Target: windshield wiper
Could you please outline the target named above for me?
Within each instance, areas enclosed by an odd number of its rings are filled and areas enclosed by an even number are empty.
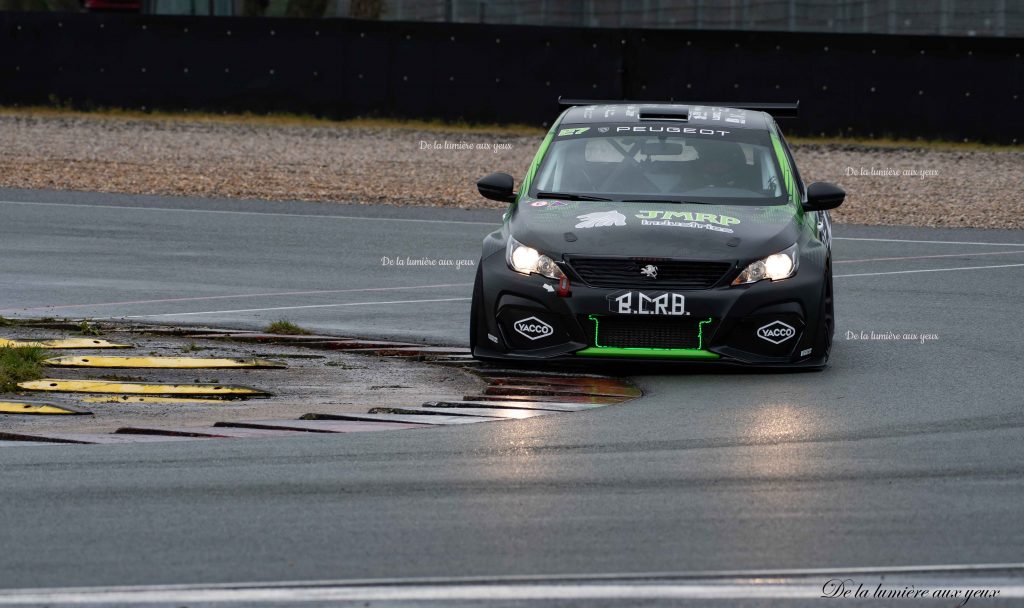
[[[686,200],[676,199],[626,199],[621,202],[655,203],[691,204],[713,204],[703,201]]]
[[[580,201],[609,201],[612,199],[580,194],[556,192],[538,192],[536,196],[538,198],[549,198]]]

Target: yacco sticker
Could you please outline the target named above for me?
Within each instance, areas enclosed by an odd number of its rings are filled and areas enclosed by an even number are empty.
[[[608,211],[594,212],[577,216],[580,221],[574,226],[578,229],[611,226],[626,226],[626,216],[615,210]]]
[[[685,311],[685,297],[682,293],[666,292],[621,291],[608,295],[609,311],[618,314],[649,315],[682,316],[690,314]]]
[[[776,320],[759,328],[756,333],[758,337],[771,343],[776,344],[780,344],[794,337],[796,333],[795,328],[781,321]]]
[[[549,336],[553,334],[553,330],[552,326],[534,316],[515,321],[514,326],[515,331],[530,340],[538,340]]]
[[[589,130],[589,127],[583,127],[581,128],[569,128],[561,129],[558,134],[560,136],[566,136],[579,135]]]

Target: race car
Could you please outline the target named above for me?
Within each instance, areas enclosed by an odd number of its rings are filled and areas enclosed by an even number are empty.
[[[773,116],[795,116],[799,103],[739,104],[580,101],[566,100],[565,109],[547,133],[516,193],[512,175],[494,172],[476,182],[482,197],[510,203],[501,228],[485,236],[472,297],[470,343],[477,359],[516,361],[654,360],[770,367],[824,368],[829,358],[834,330],[830,210],[842,204],[846,193],[836,185],[820,182],[804,186],[789,147]]]

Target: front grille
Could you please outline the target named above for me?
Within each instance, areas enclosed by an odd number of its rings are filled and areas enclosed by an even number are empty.
[[[700,320],[678,319],[667,317],[650,318],[612,315],[614,316],[591,316],[590,321],[595,331],[595,346],[625,348],[694,349],[701,348],[701,329]],[[704,322],[704,332],[708,331],[709,323]]]
[[[604,258],[570,257],[568,261],[573,270],[589,285],[600,287],[637,287],[691,289],[706,289],[714,286],[731,270],[732,264],[728,262],[720,262],[634,259],[626,258]],[[650,277],[642,274],[642,270],[649,265],[656,266],[656,277]]]

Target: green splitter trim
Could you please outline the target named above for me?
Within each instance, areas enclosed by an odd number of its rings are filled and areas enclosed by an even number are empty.
[[[688,359],[719,359],[719,355],[710,351],[695,349],[662,349],[640,348],[596,347],[590,347],[574,353],[579,356],[602,357],[626,357],[635,358],[654,357]]]
[[[635,357],[660,357],[694,359],[718,359],[720,355],[703,349],[703,327],[714,320],[710,317],[698,323],[698,348],[694,349],[688,348],[651,348],[629,347],[612,347],[600,345],[598,340],[599,330],[599,316],[591,314],[587,318],[594,322],[594,346],[576,352],[575,354],[581,356]]]

